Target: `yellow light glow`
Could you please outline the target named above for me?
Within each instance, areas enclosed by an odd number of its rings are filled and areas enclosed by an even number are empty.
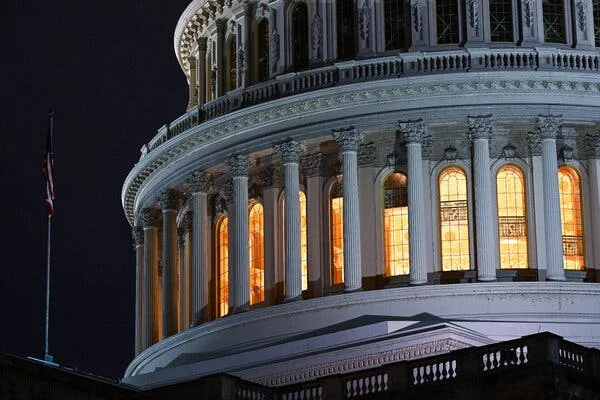
[[[264,301],[264,215],[263,206],[259,203],[254,203],[249,210],[249,253],[250,297],[250,304],[255,304]]]
[[[229,310],[228,299],[228,221],[228,217],[222,217],[218,225],[218,240],[217,244],[218,256],[218,292],[219,316],[226,316]]]
[[[561,222],[563,242],[563,256],[565,269],[576,270],[584,270],[583,225],[579,174],[573,168],[566,166],[562,166],[558,169],[559,193],[561,213]]]
[[[306,202],[306,195],[301,190],[299,193],[300,217],[300,243],[301,263],[302,285],[302,290],[308,290],[308,272],[307,239],[307,225]]]
[[[466,176],[463,170],[455,166],[451,166],[443,170],[439,177],[439,186],[440,202],[439,206],[440,216],[441,262],[443,271],[460,270],[470,270],[469,225],[467,199],[467,183]]]
[[[343,200],[341,190],[342,178],[338,175],[337,181],[332,187],[330,197],[331,240],[331,258],[332,280],[333,284],[343,283],[344,279],[343,231]]]
[[[409,247],[408,216],[407,193],[407,180],[405,175],[398,173],[393,173],[388,176],[385,181],[383,190],[384,204],[384,238],[385,260],[385,272],[386,276],[405,275],[409,273]]]

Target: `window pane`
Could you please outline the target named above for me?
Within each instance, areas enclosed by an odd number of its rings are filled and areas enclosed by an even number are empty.
[[[563,166],[558,169],[559,190],[561,213],[562,236],[563,242],[564,264],[565,269],[577,270],[581,270],[585,269],[584,264],[583,228],[579,174],[575,170],[569,167]]]
[[[438,44],[459,44],[458,5],[456,0],[436,0],[436,36]]]
[[[269,79],[269,33],[268,20],[263,17],[257,25],[257,57],[258,55],[257,64],[257,78],[258,82],[262,82]]]
[[[405,175],[398,173],[393,173],[386,178],[383,189],[384,199],[384,238],[385,260],[385,270],[386,276],[405,275],[409,273],[408,209],[407,188],[407,179]]]
[[[520,168],[514,165],[503,166],[498,172],[497,177],[498,226],[499,230],[500,268],[528,268],[527,222],[525,200],[525,184],[524,175]]]
[[[596,47],[600,47],[600,0],[593,0],[593,17],[594,23],[595,41],[595,45]]]
[[[226,69],[228,73],[226,77],[226,91],[234,90],[237,86],[237,66],[236,61],[237,57],[236,44],[236,39],[234,35],[228,40],[227,67]]]
[[[337,44],[337,59],[353,58],[355,54],[354,46],[355,47],[354,41],[355,39],[355,19],[354,0],[336,0]]]
[[[489,5],[491,37],[491,42],[513,42],[512,0],[490,0]]]
[[[542,0],[543,12],[544,41],[551,43],[566,43],[565,24],[564,0]]]
[[[308,67],[308,17],[306,4],[302,2],[298,2],[294,7],[292,14],[292,40],[293,66],[294,70],[302,69]]]
[[[302,290],[308,290],[308,284],[307,243],[307,227],[306,204],[306,195],[301,191],[299,192],[300,206],[300,237],[301,245],[300,243],[301,262],[302,284]]]
[[[227,314],[229,310],[228,301],[228,222],[228,218],[224,216],[218,224],[217,237],[218,265],[218,292],[219,316],[223,316]]]
[[[332,188],[330,196],[330,210],[331,232],[331,258],[332,280],[333,284],[343,283],[344,279],[344,271],[343,267],[344,263],[343,244],[343,209],[342,186],[342,180],[340,175]]]
[[[264,214],[262,204],[256,203],[251,206],[249,213],[249,248],[250,304],[255,304],[264,300],[264,222],[263,218]]]
[[[385,50],[401,49],[407,47],[406,40],[406,23],[407,23],[404,10],[404,2],[396,0],[384,0],[384,26]]]
[[[469,230],[467,200],[467,184],[465,172],[457,167],[449,167],[442,171],[439,180],[440,206],[440,225],[442,268],[443,271],[457,270],[470,270]]]

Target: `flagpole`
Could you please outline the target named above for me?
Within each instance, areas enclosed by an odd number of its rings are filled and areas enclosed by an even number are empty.
[[[53,158],[53,154],[52,143],[54,131],[54,114],[51,109],[49,112],[49,140],[47,137],[47,142],[50,141],[50,144],[47,143],[46,156],[47,163],[45,167],[47,168],[47,182],[51,182],[50,193],[48,194],[51,205],[51,212],[48,213],[47,226],[47,247],[46,280],[46,298],[45,321],[45,336],[44,361],[51,363],[53,363],[53,358],[49,353],[49,325],[50,303],[50,294],[51,250],[51,223],[54,210],[54,206],[53,202],[54,198],[53,166],[52,168]]]
[[[51,215],[48,215],[47,226],[47,257],[46,280],[46,299],[45,322],[45,337],[44,360],[47,361],[52,362],[53,360],[49,353],[49,314],[50,292],[50,276],[51,254]]]

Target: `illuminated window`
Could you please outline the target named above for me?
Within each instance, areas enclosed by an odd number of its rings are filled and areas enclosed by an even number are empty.
[[[554,43],[566,43],[565,13],[563,0],[542,0],[543,17],[544,39],[545,42]]]
[[[385,272],[386,276],[405,275],[409,273],[409,247],[408,214],[407,181],[406,176],[400,173],[393,173],[386,178],[383,189],[384,207],[384,237],[385,259]]]
[[[304,192],[300,191],[299,193],[300,205],[300,245],[302,280],[302,290],[308,290],[308,266],[307,259],[308,261],[307,248],[307,225],[306,202],[306,196]]]
[[[250,207],[249,214],[249,270],[250,284],[250,304],[255,304],[264,300],[264,213],[263,206],[259,203],[255,203]]]
[[[513,26],[512,3],[513,0],[490,0],[489,3],[490,10],[489,11],[490,20],[491,42],[513,42]]]
[[[218,223],[217,228],[217,260],[218,266],[217,270],[218,284],[218,293],[217,297],[218,305],[218,310],[219,316],[226,316],[229,310],[228,301],[228,266],[229,268],[228,259],[228,217],[222,217]]]
[[[441,255],[442,271],[463,270],[470,270],[469,229],[467,197],[467,183],[466,176],[463,170],[457,167],[448,167],[442,171],[439,177],[439,186],[440,204],[439,202],[440,216]]]
[[[500,261],[500,267],[504,269],[521,268],[528,268],[527,222],[526,216],[525,183],[524,175],[521,169],[515,165],[506,165],[499,169],[497,176],[497,193]]]
[[[385,0],[383,4],[384,6],[384,30],[385,50],[389,50],[402,49],[407,47],[406,39],[407,25],[408,22],[406,16],[404,3],[396,0]]]
[[[336,181],[331,189],[329,198],[330,200],[330,217],[331,259],[332,281],[333,284],[343,283],[344,279],[344,273],[343,234],[343,209],[342,186],[342,177],[338,176]]]
[[[595,41],[595,45],[596,47],[600,47],[600,0],[593,0],[593,19],[594,23]]]
[[[269,79],[269,26],[268,19],[262,18],[257,25],[257,42],[257,78],[258,82],[262,82]]]
[[[436,20],[436,34],[437,44],[459,44],[459,33],[458,4],[457,0],[436,0],[435,4]]]
[[[308,67],[309,63],[308,41],[308,13],[306,4],[300,1],[295,4],[292,13],[292,51],[293,69],[296,70],[302,69]]]
[[[585,269],[584,262],[583,229],[580,184],[579,174],[573,168],[566,166],[561,166],[558,170],[559,189],[561,217],[564,263],[565,269],[576,270],[581,270]]]
[[[226,68],[227,73],[225,77],[226,82],[226,91],[234,90],[237,86],[237,59],[236,38],[235,36],[231,36],[227,43],[227,47]]]
[[[337,59],[353,58],[355,54],[355,9],[353,0],[336,0],[337,44]]]

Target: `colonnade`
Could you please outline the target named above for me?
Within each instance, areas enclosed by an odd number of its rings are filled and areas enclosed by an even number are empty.
[[[133,230],[136,253],[136,353],[178,331],[177,302],[183,302],[183,322],[179,322],[179,330],[202,323],[210,318],[209,306],[210,284],[213,268],[209,195],[215,192],[213,176],[207,171],[197,171],[186,181],[191,228],[180,233],[189,235],[191,265],[182,258],[185,266],[177,280],[177,215],[183,196],[182,192],[171,188],[163,190],[157,200],[160,207],[151,206],[140,209]],[[299,197],[301,164],[306,178],[305,193],[308,199],[306,214],[309,227],[307,239],[309,249],[323,248],[323,177],[320,172],[323,166],[323,156],[319,153],[305,155],[306,147],[301,143],[291,140],[274,146],[283,166],[285,186],[283,221],[284,228],[285,302],[302,300]],[[235,313],[247,311],[250,307],[248,230],[249,172],[254,162],[250,156],[237,154],[225,162],[232,183],[220,186],[220,196],[227,202],[229,265],[229,292],[230,312]],[[481,281],[494,281],[499,264],[494,222],[493,195],[489,141],[493,131],[493,118],[489,115],[468,117],[467,125],[472,150],[477,278]],[[544,222],[545,241],[544,252],[548,280],[565,281],[558,183],[556,139],[562,128],[562,117],[541,115],[537,117],[537,129],[529,138],[532,158],[541,157],[543,196],[543,214],[535,218]],[[412,285],[427,284],[429,269],[426,225],[427,203],[424,189],[428,184],[424,177],[422,148],[428,129],[422,120],[399,121],[398,129],[407,151],[409,244],[409,278]],[[338,145],[343,183],[344,292],[362,290],[361,221],[362,204],[359,195],[359,164],[357,154],[364,136],[352,127],[332,130],[332,135]],[[309,251],[308,259],[310,280],[324,282],[324,267],[314,252]],[[591,163],[590,179],[597,180],[590,188],[590,199],[600,199],[600,163]],[[156,274],[160,269],[162,277],[161,305],[156,301]],[[595,237],[600,237],[600,214],[594,212],[592,226]],[[177,282],[191,282],[191,287],[178,287],[184,294],[177,298]],[[159,324],[153,317],[159,310],[163,316]],[[313,297],[322,295],[322,290],[312,290]],[[600,150],[600,140],[596,139],[596,145]],[[159,242],[159,231],[163,232]]]

